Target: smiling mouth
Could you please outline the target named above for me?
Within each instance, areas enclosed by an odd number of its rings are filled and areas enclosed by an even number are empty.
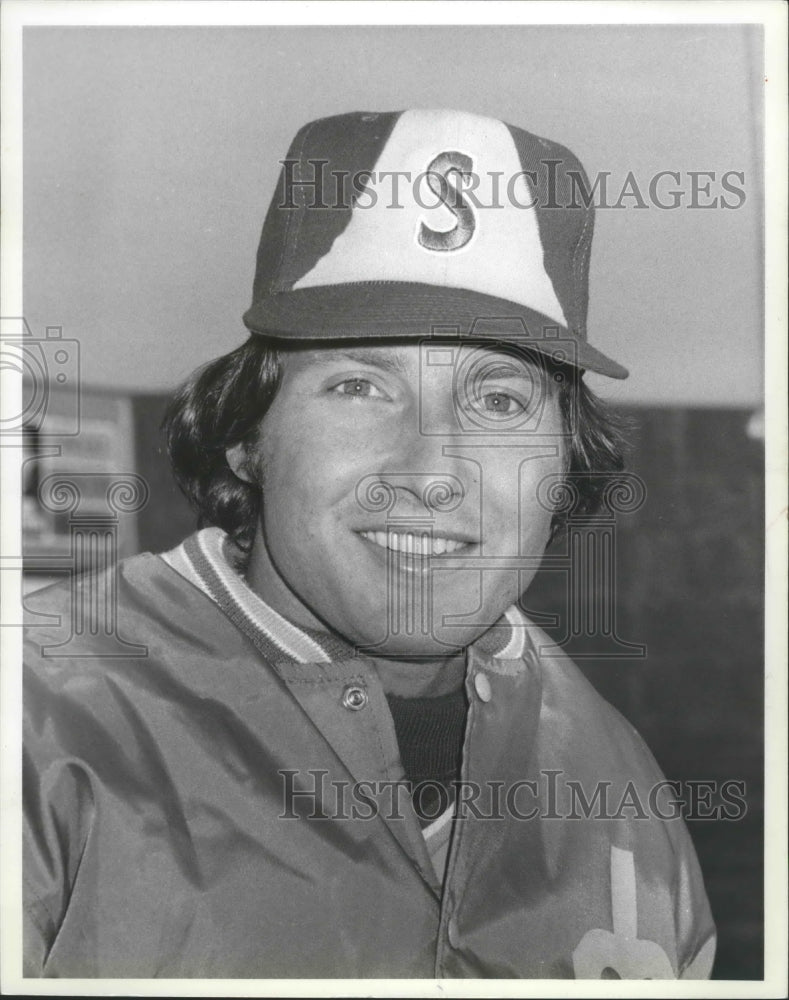
[[[471,543],[439,535],[430,535],[426,533],[417,534],[405,532],[383,531],[359,531],[359,535],[368,541],[382,548],[401,553],[414,557],[438,556],[471,548]]]

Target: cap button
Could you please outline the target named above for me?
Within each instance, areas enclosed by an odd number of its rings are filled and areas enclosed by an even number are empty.
[[[364,709],[368,703],[368,695],[365,689],[357,685],[349,685],[344,688],[342,696],[342,705],[347,709],[353,711],[358,711]]]
[[[482,702],[489,702],[492,697],[492,691],[489,679],[486,674],[480,672],[475,675],[474,684],[477,695]]]

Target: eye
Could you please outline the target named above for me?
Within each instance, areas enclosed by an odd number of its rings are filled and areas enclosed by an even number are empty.
[[[472,410],[476,412],[483,421],[493,422],[506,420],[510,421],[522,419],[529,409],[528,402],[518,393],[490,387],[486,387],[474,395],[469,401]]]
[[[367,379],[359,377],[346,379],[332,387],[331,391],[336,394],[358,398],[387,398],[380,388]]]
[[[513,415],[524,410],[524,406],[519,400],[508,394],[498,391],[494,391],[482,395],[482,404],[486,412],[493,414],[509,415]]]

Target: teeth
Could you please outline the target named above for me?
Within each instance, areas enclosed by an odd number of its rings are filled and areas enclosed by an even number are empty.
[[[375,531],[362,531],[360,535],[378,546],[403,553],[411,557],[417,556],[442,555],[466,547],[467,543],[440,536],[431,538],[428,534],[415,535],[411,533],[406,533]]]

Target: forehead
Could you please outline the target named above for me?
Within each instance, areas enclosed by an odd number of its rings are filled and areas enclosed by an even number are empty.
[[[352,342],[316,347],[289,349],[283,353],[284,368],[287,374],[319,372],[331,367],[358,364],[409,377],[422,375],[428,377],[443,371],[452,374],[463,372],[465,377],[492,375],[521,375],[532,378],[537,373],[544,373],[544,366],[539,357],[516,346],[507,344],[432,339],[428,341],[364,342]]]

